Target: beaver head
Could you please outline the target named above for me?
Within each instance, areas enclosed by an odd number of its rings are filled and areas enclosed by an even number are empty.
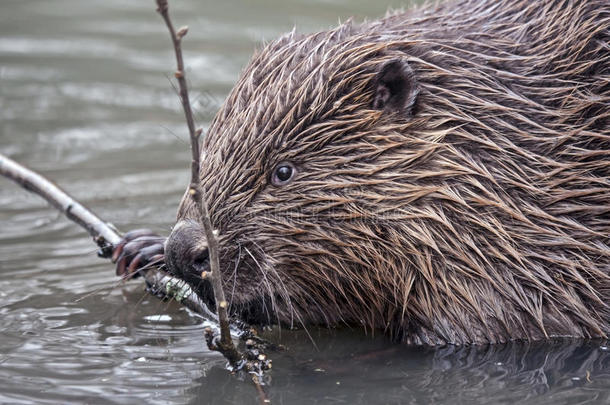
[[[252,322],[278,322],[290,324],[359,324],[371,329],[384,329],[403,341],[427,344],[497,342],[520,338],[537,339],[553,336],[604,336],[609,332],[610,264],[610,161],[608,39],[610,20],[600,14],[604,1],[570,2],[564,7],[552,7],[553,0],[536,2],[498,1],[463,2],[385,19],[357,26],[347,23],[333,30],[306,36],[290,33],[256,53],[211,125],[202,145],[201,181],[214,227],[218,230],[224,287],[232,311]],[[204,298],[212,295],[199,275],[207,266],[205,238],[196,209],[186,195],[179,208],[178,221],[165,247],[169,268],[191,283]]]

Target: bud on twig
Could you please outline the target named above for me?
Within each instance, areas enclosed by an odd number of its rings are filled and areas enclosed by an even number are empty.
[[[181,39],[188,33],[188,26],[184,26],[180,28],[179,29],[176,34],[176,35],[179,41]]]

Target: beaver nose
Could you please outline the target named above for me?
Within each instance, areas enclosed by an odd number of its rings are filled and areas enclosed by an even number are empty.
[[[197,285],[201,283],[201,273],[209,270],[209,257],[206,239],[204,230],[202,226],[196,222],[188,220],[183,220],[176,224],[166,242],[165,251],[165,260],[170,274],[174,275],[193,285]]]

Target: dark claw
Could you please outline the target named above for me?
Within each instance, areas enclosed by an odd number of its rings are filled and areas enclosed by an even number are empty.
[[[131,263],[130,263],[128,268],[127,269],[127,274],[135,274],[138,268],[138,266],[142,259],[142,253],[138,253]]]
[[[138,277],[141,270],[148,268],[154,265],[159,265],[163,264],[164,258],[164,248],[165,238],[158,235],[147,229],[141,229],[127,232],[123,238],[114,248],[112,256],[112,261],[116,263],[116,274],[126,279]]]
[[[124,247],[129,242],[141,237],[160,237],[159,235],[155,234],[152,230],[148,229],[139,229],[133,230],[128,232],[124,235],[122,240],[115,246],[112,257],[112,261],[116,262]]]

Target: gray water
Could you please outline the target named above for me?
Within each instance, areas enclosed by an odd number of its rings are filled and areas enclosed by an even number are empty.
[[[145,226],[167,235],[188,178],[189,146],[182,113],[167,77],[173,70],[173,57],[166,30],[151,1],[2,0],[0,4],[0,151],[51,178],[122,231]],[[111,264],[95,256],[95,247],[86,234],[40,200],[7,181],[0,178],[0,403],[126,403],[130,404],[257,403],[257,395],[247,376],[228,374],[223,358],[207,350],[201,335],[206,322],[175,304],[162,302],[147,294],[141,281],[118,282]],[[381,336],[367,336],[357,330],[310,330],[311,338],[301,331],[273,330],[266,337],[289,347],[286,352],[272,353],[273,367],[265,383],[274,404],[532,403],[553,404],[610,403],[610,353],[605,342],[568,341],[467,348],[415,348],[392,344]],[[176,25],[188,24],[191,28],[184,44],[198,121],[206,127],[256,46],[296,26],[302,31],[325,29],[350,16],[376,18],[402,3],[335,0],[195,1],[173,0]]]

